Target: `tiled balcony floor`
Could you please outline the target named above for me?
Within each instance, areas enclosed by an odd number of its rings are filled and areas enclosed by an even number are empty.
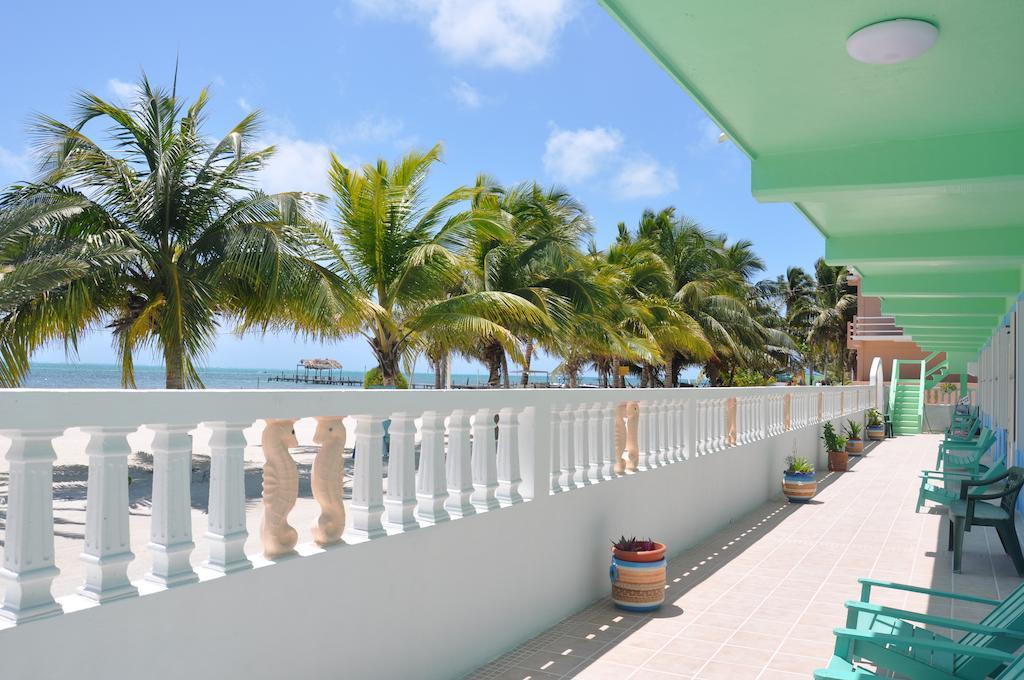
[[[865,576],[999,598],[1021,583],[992,529],[982,527],[966,534],[962,574],[952,575],[945,517],[938,514],[914,514],[920,470],[933,468],[939,435],[923,435],[886,440],[859,459],[851,457],[851,472],[823,475],[814,504],[801,506],[772,502],[670,561],[666,606],[652,616],[618,612],[606,598],[471,674],[469,678],[513,680],[560,678],[663,680],[680,677],[777,680],[807,678],[815,668],[824,666],[833,649],[832,629],[844,624],[843,602],[858,595],[857,578]],[[980,618],[987,610],[958,606],[952,610],[949,602],[879,590],[872,593],[873,602],[960,618]]]

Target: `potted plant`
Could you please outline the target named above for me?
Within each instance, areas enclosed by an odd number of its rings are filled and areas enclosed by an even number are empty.
[[[649,539],[627,538],[623,535],[619,540],[613,542],[612,551],[613,555],[609,573],[612,584],[612,599],[616,607],[630,611],[651,611],[657,609],[662,605],[665,596],[666,574],[665,545]]]
[[[883,420],[881,414],[877,409],[872,408],[867,411],[867,430],[868,438],[872,440],[881,440],[885,439],[885,432]]]
[[[863,452],[864,446],[864,442],[861,436],[863,429],[862,425],[854,420],[848,420],[844,428],[844,433],[846,437],[846,450],[848,453],[859,454]]]
[[[791,456],[786,458],[787,468],[784,472],[783,491],[791,503],[808,503],[816,492],[816,484],[814,468],[806,458]]]
[[[832,422],[826,422],[823,428],[823,433],[821,438],[825,445],[828,457],[828,469],[831,471],[848,471],[848,454],[846,446],[847,438],[837,433]]]

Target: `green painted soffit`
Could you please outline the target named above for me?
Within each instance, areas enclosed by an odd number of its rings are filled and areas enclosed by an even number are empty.
[[[853,266],[862,276],[862,292],[883,297],[883,309],[930,348],[973,354],[1020,294],[1024,251],[1024,90],[1020,76],[1024,55],[1024,1],[988,0],[982,3],[959,0],[791,0],[781,3],[752,0],[598,0],[752,160],[752,191],[758,200],[792,202],[826,237],[826,258],[831,264]],[[861,64],[846,55],[845,40],[857,29],[882,20],[903,17],[923,19],[939,26],[939,40],[927,54],[903,64],[883,66]],[[976,332],[954,338],[928,337],[914,319],[959,320]]]

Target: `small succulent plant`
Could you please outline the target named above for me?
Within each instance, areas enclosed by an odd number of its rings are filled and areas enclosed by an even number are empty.
[[[617,541],[613,541],[613,546],[620,551],[634,552],[645,551],[651,551],[656,549],[656,544],[651,538],[643,539],[637,539],[635,536],[627,539],[625,536],[621,536]]]
[[[802,474],[813,473],[814,469],[810,462],[807,458],[790,456],[786,460],[788,473],[797,474]]]

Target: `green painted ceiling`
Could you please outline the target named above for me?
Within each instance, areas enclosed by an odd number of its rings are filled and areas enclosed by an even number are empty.
[[[854,267],[862,276],[864,294],[882,296],[884,309],[924,348],[969,357],[981,347],[1021,292],[1024,261],[1024,0],[859,0],[853,3],[836,0],[641,0],[599,0],[699,104],[752,160],[752,191],[759,200],[791,202],[824,234],[828,261]],[[846,38],[861,27],[889,18],[926,19],[940,28],[938,42],[922,57],[897,65],[867,65],[846,54]]]

